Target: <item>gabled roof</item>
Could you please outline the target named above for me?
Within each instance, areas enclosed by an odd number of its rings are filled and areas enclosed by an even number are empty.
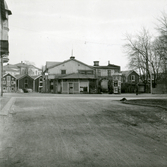
[[[92,68],[92,67],[80,61],[75,59],[76,58],[71,59],[71,58],[67,60],[58,64],[51,66],[47,69],[49,69],[53,68],[62,64],[66,63],[70,61],[74,61],[81,64],[86,66],[90,68]]]
[[[15,66],[22,67],[28,67],[28,65],[24,63],[18,63],[14,65],[17,65]]]
[[[55,62],[47,61],[46,64],[46,68],[51,68],[49,67],[55,66],[63,62]]]
[[[4,77],[6,76],[9,75],[17,79],[16,77],[9,73],[5,74],[2,76]]]
[[[37,75],[35,76],[31,76],[31,78],[33,78],[35,80],[42,76],[43,75]]]
[[[19,69],[16,65],[8,64],[4,66],[3,67],[3,71],[6,71],[4,70],[9,71],[19,71]]]
[[[128,70],[126,71],[121,71],[122,73],[122,75],[128,76],[133,72],[135,72],[137,74],[134,70]]]
[[[28,75],[29,74],[22,74],[20,75],[16,75],[16,78],[19,80],[27,76],[33,79],[34,81],[34,78],[33,77]]]

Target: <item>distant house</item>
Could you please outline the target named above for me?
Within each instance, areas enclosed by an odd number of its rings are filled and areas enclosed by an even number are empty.
[[[3,92],[16,92],[17,87],[16,84],[16,77],[10,74],[6,74],[4,75],[3,76],[3,84],[2,82],[3,86]]]
[[[33,65],[29,65],[22,62],[21,63],[13,64],[8,64],[3,67],[3,74],[5,75],[7,74],[12,76],[16,78],[16,86],[15,91],[17,91],[19,89],[23,89],[28,88],[33,90],[31,91],[40,92],[42,88],[42,84],[41,80],[42,76],[42,69],[40,69],[36,67]],[[4,87],[4,89],[8,89],[4,92],[10,92],[10,89],[8,87]],[[11,89],[13,89],[12,87]]]
[[[122,93],[134,93],[136,88],[136,84],[139,84],[139,77],[138,73],[133,70],[130,70],[126,71],[121,71],[122,73],[122,82],[121,86],[122,84],[122,90],[121,88]],[[143,88],[142,86],[142,89],[144,92]]]
[[[21,61],[21,63],[13,64],[8,64],[3,67],[3,72],[4,74],[9,73],[15,76],[16,75],[29,74],[27,75],[34,76],[41,75],[42,71],[42,69],[40,69],[34,66],[35,65],[30,65],[26,64]]]
[[[43,81],[44,79],[43,86],[42,92],[59,93],[71,94],[80,93],[88,93],[92,90],[89,89],[92,89],[92,84],[94,88],[96,85],[96,80],[94,70],[94,68],[80,61],[76,60],[74,56],[71,56],[70,59],[67,60],[62,62],[46,62],[46,63],[43,74]]]

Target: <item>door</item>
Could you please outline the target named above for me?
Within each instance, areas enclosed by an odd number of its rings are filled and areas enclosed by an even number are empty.
[[[73,83],[69,83],[69,94],[73,94]]]

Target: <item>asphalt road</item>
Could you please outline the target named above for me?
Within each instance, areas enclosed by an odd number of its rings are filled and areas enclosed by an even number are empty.
[[[12,104],[8,109],[9,114],[6,116],[0,116],[1,133],[0,140],[1,138],[0,148],[1,152],[0,157],[0,166],[15,167],[73,167],[80,166],[87,167],[91,166],[98,167],[108,166],[115,167],[162,167],[167,165],[167,146],[161,143],[135,132],[124,126],[122,126],[108,115],[106,111],[110,110],[113,111],[128,109],[132,108],[132,106],[119,103],[113,100],[121,97],[112,98],[108,97],[103,98],[101,97],[71,96],[53,96],[47,95],[42,97],[25,95],[21,97],[17,96]],[[134,105],[133,109],[137,109]]]

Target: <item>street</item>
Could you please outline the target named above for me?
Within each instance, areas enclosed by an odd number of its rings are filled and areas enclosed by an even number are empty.
[[[68,167],[83,166],[87,167],[92,166],[96,167],[100,166],[123,167],[157,167],[166,166],[167,162],[167,146],[164,142],[155,140],[139,131],[136,127],[132,127],[126,124],[122,124],[117,117],[124,119],[123,110],[131,111],[146,110],[152,111],[152,108],[139,106],[133,106],[121,103],[119,100],[123,97],[121,96],[106,96],[94,95],[90,96],[86,95],[56,95],[58,96],[50,95],[37,95],[24,94],[20,95],[15,95],[9,107],[6,107],[8,113],[0,116],[0,124],[2,128],[0,132],[1,145],[0,146],[1,151],[0,158],[0,166],[9,167],[62,167],[66,166]],[[127,96],[126,98],[133,99],[137,97]],[[155,109],[155,112],[157,112],[162,109]],[[143,96],[142,98],[147,98],[147,96]]]

